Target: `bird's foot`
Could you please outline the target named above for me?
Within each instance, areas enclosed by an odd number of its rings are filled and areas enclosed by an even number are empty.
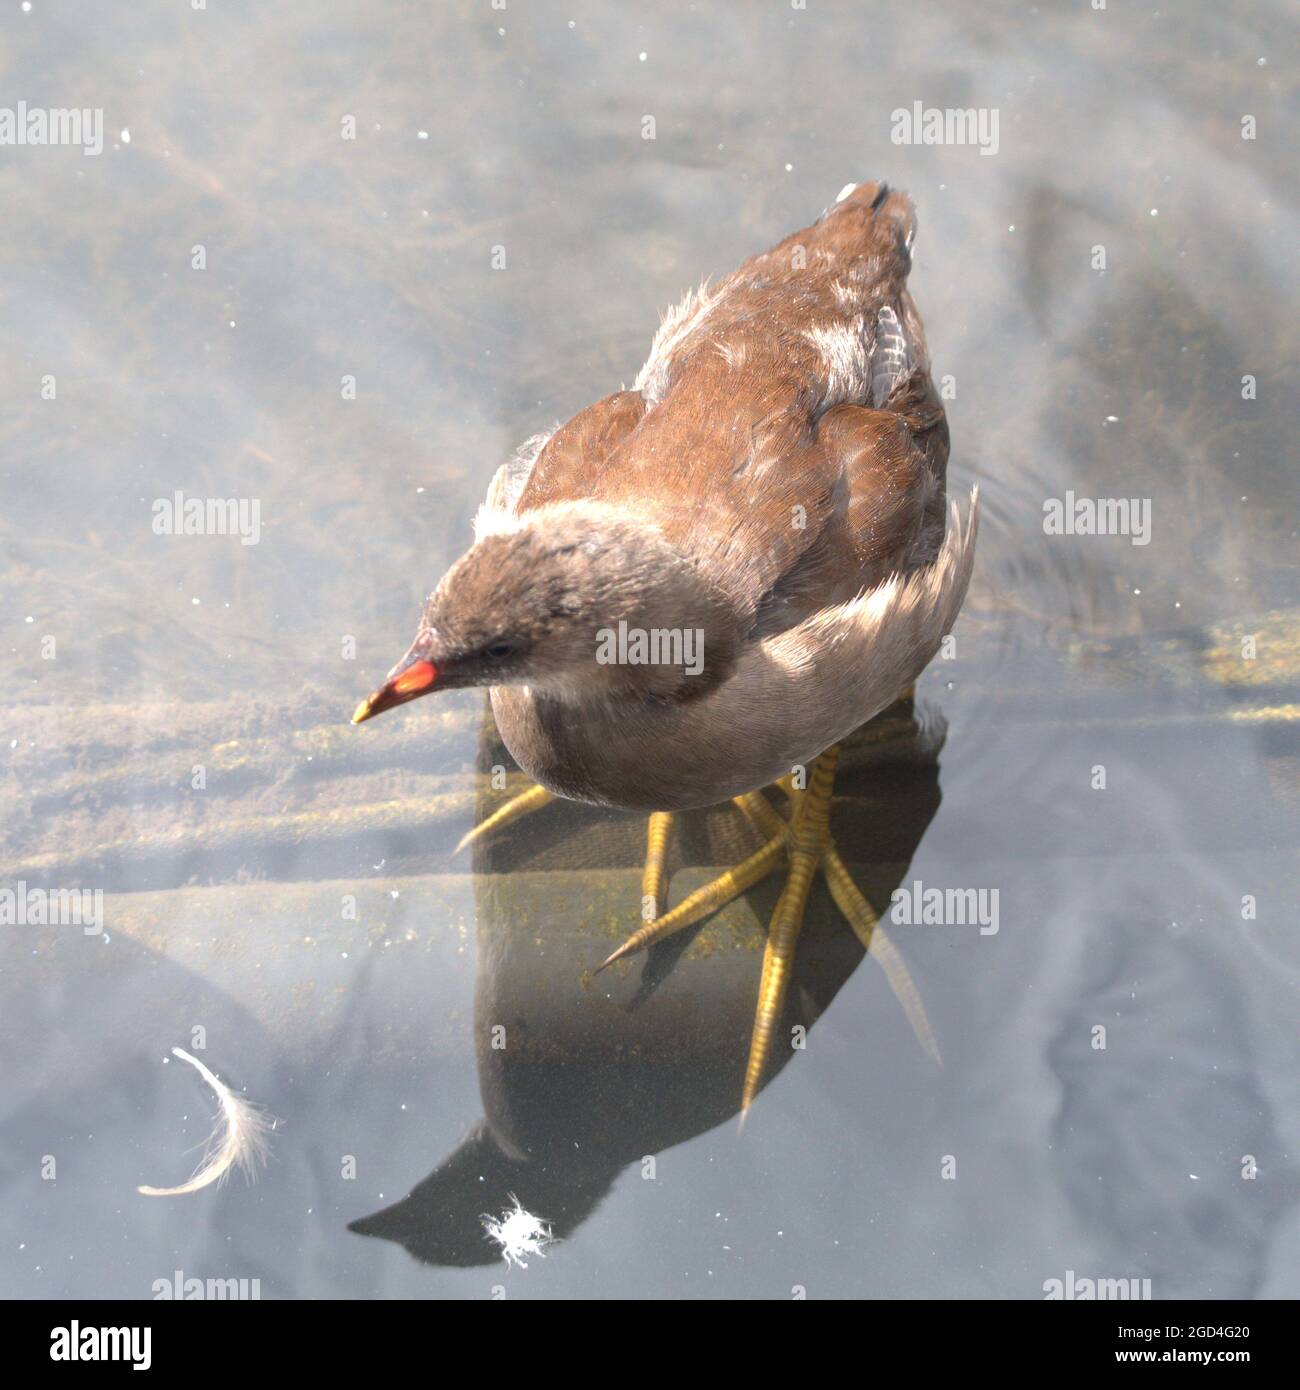
[[[811,884],[819,867],[824,874],[833,899],[863,946],[875,956],[922,1046],[937,1063],[942,1060],[921,999],[901,956],[880,925],[878,917],[852,879],[829,832],[829,815],[838,749],[833,747],[816,760],[806,790],[798,790],[789,776],[778,783],[792,803],[791,820],[784,820],[761,793],[750,793],[733,800],[767,838],[760,850],[695,891],[670,911],[647,922],[605,960],[598,970],[696,923],[765,878],[787,852],[790,862],[785,885],[770,923],[741,1104],[742,1119],[759,1090],[771,1053],[774,1033],[784,1002]],[[648,862],[644,904],[662,901],[662,884],[651,894]],[[653,817],[649,840],[654,848],[656,836]],[[660,865],[666,836],[657,843]]]
[[[666,861],[674,813],[657,811],[649,816],[642,890],[642,915],[646,922],[602,962],[596,972],[699,922],[767,877],[785,855],[790,859],[786,881],[770,923],[741,1104],[742,1119],[758,1092],[770,1058],[776,1026],[783,1007],[810,890],[817,871],[824,873],[832,898],[865,949],[875,957],[924,1050],[939,1064],[942,1058],[918,991],[901,956],[880,925],[878,916],[851,877],[829,832],[829,817],[838,747],[831,747],[814,762],[806,790],[798,788],[790,776],[776,783],[791,802],[790,820],[783,818],[760,791],[738,796],[732,800],[767,839],[756,852],[695,891],[670,911],[664,912],[667,884]],[[461,839],[455,853],[554,801],[554,795],[537,784],[507,801]]]

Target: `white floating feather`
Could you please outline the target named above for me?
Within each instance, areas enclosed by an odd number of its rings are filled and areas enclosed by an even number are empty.
[[[219,1099],[221,1109],[198,1169],[188,1181],[177,1186],[163,1188],[141,1185],[136,1190],[145,1196],[172,1196],[188,1194],[225,1179],[234,1167],[240,1167],[251,1179],[258,1165],[266,1159],[269,1133],[274,1127],[274,1121],[250,1102],[237,1095],[200,1060],[178,1047],[174,1047],[171,1054],[193,1066]]]

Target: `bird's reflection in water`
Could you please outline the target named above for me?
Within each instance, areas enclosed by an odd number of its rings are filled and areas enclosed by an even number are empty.
[[[768,918],[781,886],[776,874],[702,924],[594,977],[592,971],[638,922],[645,818],[604,813],[560,800],[474,847],[477,914],[476,1052],[485,1117],[450,1156],[398,1203],[350,1224],[352,1231],[395,1241],[428,1264],[464,1266],[490,1264],[501,1254],[483,1233],[483,1213],[499,1214],[517,1200],[564,1239],[594,1210],[625,1167],[707,1131],[738,1114]],[[876,913],[882,916],[940,802],[938,760],[946,725],[906,700],[883,712],[843,744],[832,825],[842,855]],[[767,1081],[781,1071],[866,954],[820,882],[814,888],[778,1035],[792,1044],[777,1047]],[[759,845],[758,833],[730,804],[683,815],[674,842],[674,901]],[[480,751],[480,770],[512,766],[489,719]]]

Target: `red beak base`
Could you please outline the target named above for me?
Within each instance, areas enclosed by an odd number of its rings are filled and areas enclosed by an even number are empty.
[[[438,670],[430,661],[417,660],[404,668],[360,704],[352,716],[352,723],[358,724],[390,709],[428,693],[436,687]]]

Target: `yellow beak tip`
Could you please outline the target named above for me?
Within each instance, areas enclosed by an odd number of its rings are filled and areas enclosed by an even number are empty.
[[[352,716],[351,722],[355,725],[365,721],[371,717],[371,702],[367,699],[361,702],[357,707]]]

